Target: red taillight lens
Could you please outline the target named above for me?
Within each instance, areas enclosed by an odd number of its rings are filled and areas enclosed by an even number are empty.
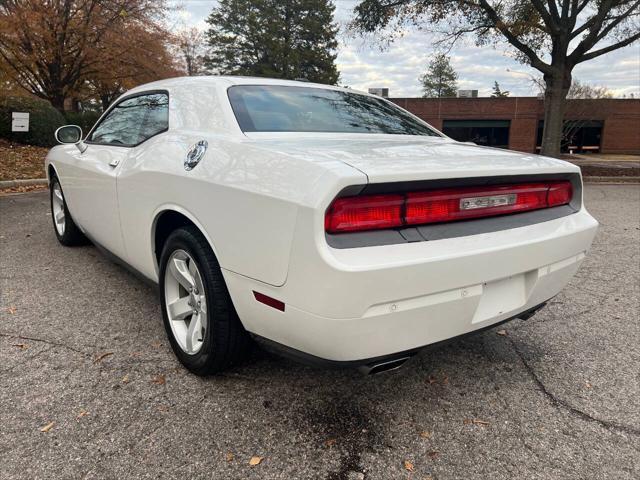
[[[571,201],[573,194],[572,184],[568,181],[563,181],[550,184],[547,199],[548,206],[550,207],[562,205],[569,203]]]
[[[573,193],[571,183],[567,181],[554,182],[442,189],[420,192],[412,192],[404,194],[362,196],[338,198],[332,204],[325,215],[325,231],[333,233],[391,228],[407,225],[417,225],[485,217],[528,211],[567,204],[571,201]]]
[[[407,194],[405,222],[410,225],[433,223],[483,217],[518,212],[546,207],[546,201],[548,186],[544,184],[524,184],[526,185],[489,187],[477,187],[457,189],[447,189]]]
[[[404,195],[372,195],[374,196],[351,197],[340,198],[335,200],[329,209],[325,217],[325,230],[330,233],[390,228],[397,227],[403,224],[401,212],[404,201]]]

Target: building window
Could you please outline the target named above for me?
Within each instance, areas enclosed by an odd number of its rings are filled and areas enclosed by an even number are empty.
[[[502,148],[508,148],[510,120],[444,120],[443,125],[443,133],[452,138],[459,141],[469,141],[481,145]]]
[[[568,152],[597,152],[600,150],[602,134],[602,130],[604,122],[600,120],[566,120],[564,123],[561,144],[561,151],[565,153]],[[540,120],[538,125],[537,140],[538,151],[541,146],[544,121]]]

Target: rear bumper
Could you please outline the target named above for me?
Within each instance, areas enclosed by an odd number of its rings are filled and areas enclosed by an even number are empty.
[[[479,329],[444,340],[417,348],[389,354],[377,357],[348,361],[339,361],[322,358],[306,353],[278,343],[258,335],[252,335],[255,341],[261,345],[264,349],[295,361],[311,366],[327,368],[353,368],[368,367],[399,359],[409,359],[423,350],[429,350],[438,348],[455,340],[478,334],[490,328],[494,328],[517,318],[525,320],[534,315],[546,305],[546,302],[520,313],[517,315]]]
[[[530,310],[559,293],[576,272],[591,244],[597,228],[597,222],[583,209],[574,214],[547,222],[504,231],[434,241],[353,249],[333,249],[318,238],[315,244],[298,239],[294,243],[287,282],[281,287],[273,287],[228,271],[224,272],[234,304],[246,329],[254,334],[308,355],[336,362],[359,362],[413,350],[491,326]],[[255,301],[252,291],[257,291],[281,300],[286,304],[284,313]]]

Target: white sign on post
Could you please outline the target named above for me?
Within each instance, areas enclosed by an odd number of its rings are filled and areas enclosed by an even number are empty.
[[[12,112],[12,132],[29,132],[29,112]]]

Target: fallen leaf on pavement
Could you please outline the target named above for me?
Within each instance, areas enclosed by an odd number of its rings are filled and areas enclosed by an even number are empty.
[[[441,377],[439,378],[438,376],[434,375],[430,375],[426,380],[429,385],[436,384],[446,385],[450,382],[448,376],[443,373],[440,373]]]
[[[428,453],[428,456],[431,458],[436,458],[439,454],[439,452],[437,451],[432,451]]]
[[[414,471],[414,467],[413,463],[408,460],[405,460],[404,463],[404,468],[408,471],[412,472]]]
[[[90,413],[84,410],[81,410],[77,416],[77,419],[79,419],[89,414]]]
[[[121,382],[126,384],[129,383],[129,376],[128,374],[124,374],[126,375],[122,378]]]
[[[249,464],[251,466],[255,466],[261,463],[264,458],[265,457],[256,456],[254,456],[250,459]]]
[[[15,314],[16,312],[16,308],[13,306],[11,306],[7,308],[7,312],[11,314]]]
[[[26,344],[20,343],[18,344],[12,344],[12,346],[16,347],[22,350],[24,350],[28,348],[28,345]]]
[[[109,356],[113,355],[113,352],[106,352],[99,355],[95,358],[94,363],[99,363],[105,358]]]
[[[166,382],[165,376],[163,375],[158,375],[152,378],[152,383],[156,384],[157,385],[164,385]]]
[[[41,428],[40,427],[40,431],[46,433],[50,431],[53,427],[55,424],[55,422],[51,422],[49,423]]]
[[[229,462],[233,461],[234,457],[234,454],[230,452],[227,452],[226,455],[226,461]]]
[[[424,431],[420,433],[420,436],[425,439],[427,439],[431,438],[432,434],[433,433],[428,431]]]
[[[474,419],[473,422],[474,424],[481,425],[485,426],[490,425],[490,422],[481,420],[479,419]]]
[[[506,330],[500,330],[496,332],[497,334],[502,336],[506,336],[507,334]]]

